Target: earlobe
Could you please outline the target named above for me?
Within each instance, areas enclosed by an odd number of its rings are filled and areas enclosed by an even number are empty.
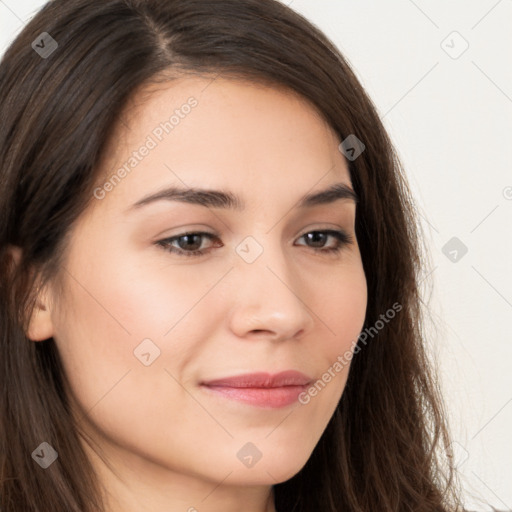
[[[38,290],[34,308],[25,334],[27,338],[33,341],[43,341],[53,336],[54,334],[53,324],[51,318],[51,311],[46,288],[44,289]],[[22,254],[21,248],[14,246],[9,246],[8,249],[12,256],[16,266],[19,262]]]
[[[33,341],[43,341],[53,336],[54,332],[50,308],[45,296],[42,295],[37,298],[29,323],[26,334],[27,338]]]

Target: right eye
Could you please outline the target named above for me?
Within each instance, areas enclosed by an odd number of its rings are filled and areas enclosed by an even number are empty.
[[[168,252],[174,253],[181,256],[200,256],[205,254],[215,247],[221,247],[222,243],[208,248],[202,248],[202,243],[205,237],[211,240],[219,240],[217,236],[206,232],[188,232],[158,241],[155,243]]]

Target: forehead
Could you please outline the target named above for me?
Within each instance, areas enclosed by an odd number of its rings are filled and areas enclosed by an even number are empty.
[[[184,186],[219,186],[246,189],[256,184],[262,187],[281,187],[284,191],[292,185],[307,190],[325,175],[324,184],[342,178],[350,184],[350,178],[345,159],[337,149],[339,138],[313,104],[292,90],[225,78],[189,77],[157,84],[151,84],[138,90],[129,101],[109,139],[100,167],[100,185],[116,173],[123,175],[122,182],[115,186],[115,195],[129,197],[131,191],[149,191],[158,184],[178,183]],[[122,167],[126,171],[118,173]]]

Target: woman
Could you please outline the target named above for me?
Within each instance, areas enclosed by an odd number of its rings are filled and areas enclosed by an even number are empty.
[[[5,511],[301,511],[449,511],[461,509],[442,402],[424,347],[417,273],[423,270],[418,222],[403,172],[373,105],[342,56],[325,35],[299,15],[275,0],[54,0],[46,4],[9,47],[0,65],[1,251],[1,509]]]

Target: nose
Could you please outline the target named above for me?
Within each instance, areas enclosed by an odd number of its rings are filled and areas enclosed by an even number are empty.
[[[262,338],[277,341],[298,338],[310,330],[314,323],[314,314],[306,300],[308,293],[304,280],[300,275],[297,268],[292,268],[281,247],[272,248],[267,246],[259,258],[252,263],[248,263],[241,258],[237,259],[231,276],[233,288],[232,301],[233,307],[231,311],[230,322],[232,331],[241,338]]]

